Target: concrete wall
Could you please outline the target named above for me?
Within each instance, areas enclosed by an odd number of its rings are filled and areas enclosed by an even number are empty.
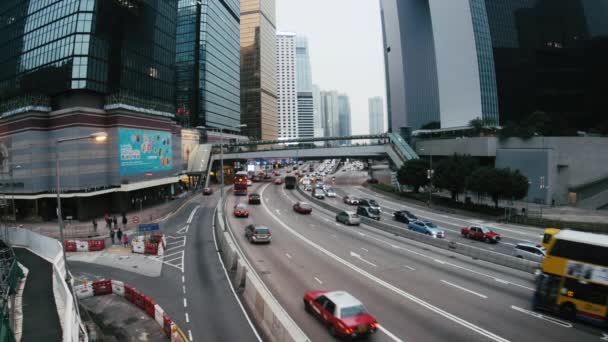
[[[427,156],[431,154],[434,156],[450,156],[456,154],[466,154],[477,157],[496,157],[496,153],[498,144],[498,139],[493,137],[491,138],[481,137],[483,138],[467,138],[447,139],[425,140],[419,140],[415,142],[415,151],[420,155]]]

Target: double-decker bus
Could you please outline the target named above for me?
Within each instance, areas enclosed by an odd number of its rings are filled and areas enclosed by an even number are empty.
[[[608,236],[604,235],[568,230],[562,230],[550,239],[546,255],[542,263],[542,272],[537,278],[537,283],[533,303],[535,309],[557,313],[570,320],[579,319],[602,325],[607,325],[608,307]]]
[[[551,240],[552,240],[553,236],[560,232],[560,229],[556,228],[546,228],[544,231],[544,233],[541,245],[546,249],[548,248]]]
[[[234,194],[238,196],[247,195],[248,181],[248,173],[244,171],[240,171],[235,174],[234,183]]]

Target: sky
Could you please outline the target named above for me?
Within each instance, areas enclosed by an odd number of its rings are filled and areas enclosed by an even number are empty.
[[[336,90],[349,96],[351,104],[352,134],[369,134],[368,98],[375,96],[386,97],[382,35],[379,0],[276,0],[277,12],[277,31],[293,32],[308,38],[311,62],[313,84],[317,85],[323,90]],[[385,128],[386,126],[386,108],[385,111]]]

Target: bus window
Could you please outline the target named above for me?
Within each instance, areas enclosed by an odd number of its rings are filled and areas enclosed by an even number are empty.
[[[561,229],[553,228],[546,228],[544,231],[544,233],[542,241],[542,246],[547,249],[548,249],[550,243],[554,235],[558,233],[560,230]]]

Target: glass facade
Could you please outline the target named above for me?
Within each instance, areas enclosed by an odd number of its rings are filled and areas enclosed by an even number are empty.
[[[241,22],[241,37],[240,41],[241,51],[241,121],[248,126],[242,130],[245,135],[254,139],[277,139],[278,133],[276,64],[276,28],[275,23],[276,9],[274,0],[241,0],[240,4]]]
[[[338,136],[348,136],[352,135],[351,124],[351,110],[349,98],[347,95],[338,95],[338,119],[339,123]],[[340,141],[340,145],[345,145],[351,142],[347,140]]]
[[[98,93],[118,95],[122,99],[142,100],[147,103],[152,103],[155,108],[173,112],[174,105],[175,24],[178,4],[174,1],[153,0],[143,1],[130,0],[116,1],[82,0],[31,0],[27,1],[5,0],[0,3],[0,51],[4,51],[0,59],[0,98],[4,100],[29,94],[55,95],[72,90],[86,90]]]
[[[178,4],[177,37],[176,80],[177,87],[176,98],[176,106],[189,110],[189,125],[237,130],[233,127],[240,125],[240,14],[238,1],[208,0],[197,1],[180,0]]]
[[[498,99],[501,123],[518,122],[531,113],[538,110],[550,114],[556,134],[574,134],[578,130],[590,130],[604,122],[608,123],[608,117],[605,112],[604,98],[605,81],[608,77],[608,26],[605,21],[608,16],[608,2],[604,0],[552,0],[548,1],[512,0],[485,0],[486,8],[491,35],[496,72]]]
[[[385,133],[384,124],[384,118],[383,101],[382,97],[374,97],[368,99],[369,119],[369,134],[378,134]]]
[[[306,37],[296,36],[296,85],[298,96],[298,116],[299,138],[311,138],[315,136],[315,122],[312,77],[308,42]]]

